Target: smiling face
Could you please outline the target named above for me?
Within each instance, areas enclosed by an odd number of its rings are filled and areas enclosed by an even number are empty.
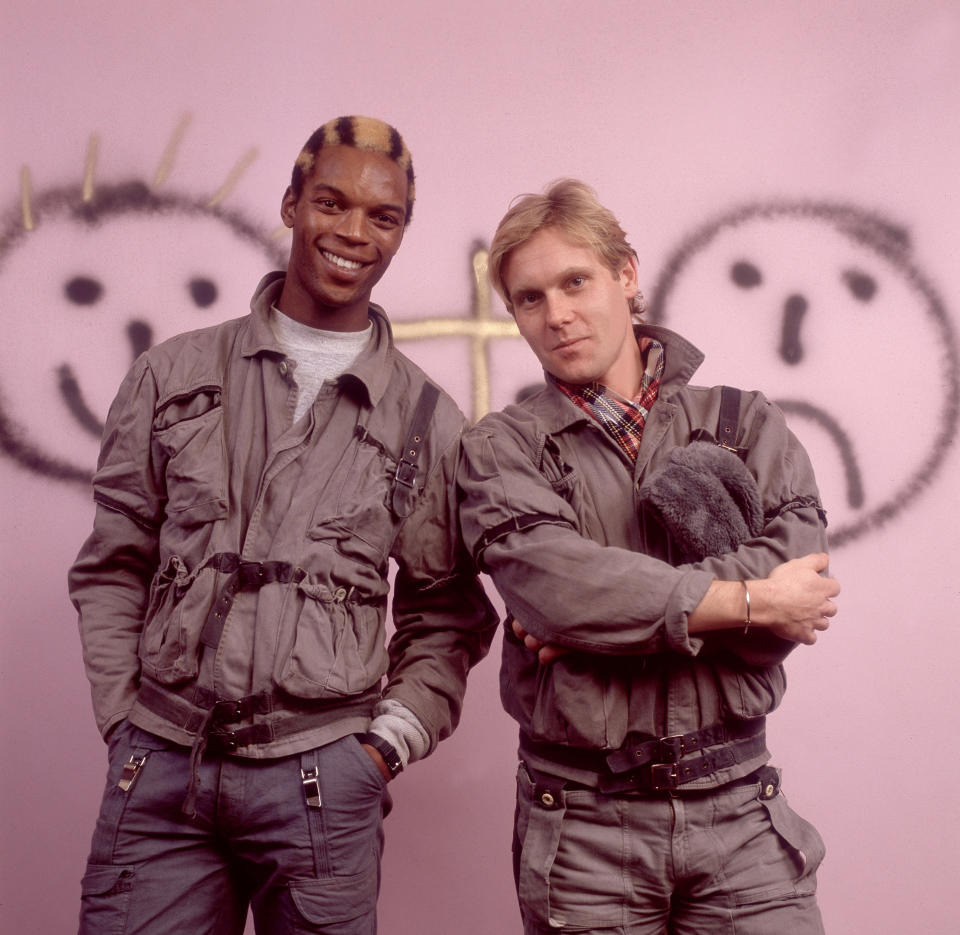
[[[629,304],[637,289],[636,272],[629,262],[614,275],[592,248],[577,245],[556,227],[547,227],[536,232],[531,238],[508,254],[501,268],[502,279],[518,328],[546,371],[563,381],[579,385],[596,381],[629,398],[637,392],[642,374],[642,363],[637,343],[633,335]]]
[[[366,329],[371,292],[399,248],[403,236],[408,185],[406,174],[398,164],[384,154],[341,145],[325,146],[318,153],[298,198],[289,188],[282,201],[281,214],[284,224],[294,231],[287,276],[278,305],[281,311],[301,323],[331,331],[354,331]]]
[[[7,315],[8,331],[0,349],[0,450],[34,473],[87,485],[96,462],[103,422],[116,389],[135,357],[146,348],[177,333],[202,327],[246,313],[252,285],[260,275],[283,264],[282,250],[236,214],[207,206],[206,199],[187,195],[150,193],[144,185],[133,182],[99,186],[95,201],[85,203],[79,189],[50,190],[35,197],[36,229],[26,230],[19,218],[0,232],[0,305]]]

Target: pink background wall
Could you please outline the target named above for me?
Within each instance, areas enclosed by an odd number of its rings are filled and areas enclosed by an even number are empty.
[[[69,364],[91,413],[100,419],[131,357],[125,326],[135,318],[159,337],[200,323],[243,314],[253,285],[283,241],[246,240],[205,206],[239,164],[247,165],[221,202],[265,233],[273,229],[291,162],[311,129],[330,116],[353,112],[377,114],[400,126],[415,156],[419,199],[407,242],[375,296],[398,322],[472,315],[470,251],[475,239],[487,239],[513,195],[565,174],[583,177],[617,210],[641,258],[641,282],[667,322],[703,344],[710,359],[702,380],[737,382],[807,406],[792,421],[814,455],[838,540],[832,565],[844,584],[840,617],[816,647],[799,649],[789,661],[790,693],[768,729],[792,804],[816,822],[828,844],[820,895],[828,931],[843,933],[953,932],[960,806],[956,790],[957,559],[956,324],[960,301],[958,170],[960,163],[960,8],[951,0],[769,0],[765,2],[617,0],[496,0],[470,8],[441,2],[114,3],[7,0],[0,15],[0,211],[0,307],[6,324],[0,351],[0,414],[7,443],[28,443],[30,456],[0,455],[1,566],[0,917],[5,931],[47,934],[71,930],[104,767],[104,752],[93,725],[64,575],[92,517],[87,495],[62,475],[91,470],[97,445],[68,412],[57,389],[59,367]],[[433,758],[408,770],[394,785],[380,910],[383,934],[517,932],[509,859],[515,737],[497,699],[497,647],[473,676],[461,729]],[[88,229],[66,210],[79,199],[91,133],[99,140],[93,183],[99,193],[170,170],[155,190],[178,201],[167,214],[115,213]],[[469,409],[472,405],[468,340],[454,337],[404,345]],[[513,337],[488,346],[494,407],[539,376],[532,355]],[[788,366],[776,357],[777,323],[791,295],[807,301],[802,364]],[[65,297],[64,286],[80,276],[101,284],[100,302],[80,306]],[[187,282],[214,281],[220,299],[204,311],[188,300]],[[760,286],[742,290],[728,276],[734,261],[747,261],[763,274]],[[28,166],[36,227],[22,235],[20,179]],[[728,213],[745,205],[767,210],[738,222]],[[859,478],[862,500],[848,503],[851,475]],[[838,222],[854,224],[859,241],[838,231]]]

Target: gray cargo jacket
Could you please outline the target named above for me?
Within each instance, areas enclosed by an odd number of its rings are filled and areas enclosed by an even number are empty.
[[[249,316],[171,339],[139,357],[110,409],[94,484],[95,524],[69,575],[98,726],[104,735],[122,718],[183,745],[194,743],[199,721],[215,699],[257,698],[239,722],[265,728],[234,752],[253,757],[288,755],[366,728],[386,673],[385,694],[410,708],[430,734],[431,749],[458,721],[467,672],[488,650],[497,620],[458,538],[454,478],[464,418],[450,398],[440,392],[423,444],[415,478],[394,497],[398,460],[426,375],[395,348],[385,314],[372,305],[373,344],[339,380],[325,383],[308,413],[294,425],[294,366],[277,347],[266,314],[282,289],[282,272],[260,283]],[[394,634],[386,647],[388,564],[397,561],[393,606]]]
[[[579,749],[609,751],[620,749],[629,733],[655,738],[695,731],[728,719],[761,719],[778,705],[786,685],[781,662],[793,645],[768,633],[728,631],[703,637],[687,633],[687,619],[715,578],[731,580],[765,577],[777,563],[826,548],[823,512],[809,459],[775,407],[757,392],[742,393],[738,445],[745,449],[745,464],[757,481],[764,511],[763,532],[731,552],[686,565],[671,565],[668,544],[645,520],[636,495],[645,478],[663,464],[674,447],[687,445],[696,430],[716,431],[722,388],[694,387],[688,383],[703,357],[690,343],[667,329],[644,325],[639,328],[665,346],[665,371],[659,395],[649,415],[635,465],[610,436],[550,383],[520,404],[486,417],[465,436],[460,476],[462,533],[480,568],[489,573],[511,612],[533,637],[575,650],[546,667],[505,629],[501,682],[502,702],[529,739]],[[701,783],[711,785],[747,774],[769,758],[766,751],[718,773]],[[570,766],[563,775],[588,783],[597,779]],[[533,764],[556,774],[556,761]]]

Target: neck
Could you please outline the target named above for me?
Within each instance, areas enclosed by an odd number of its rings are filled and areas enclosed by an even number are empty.
[[[368,309],[369,303],[369,295],[347,305],[335,305],[321,303],[295,285],[288,275],[281,292],[275,304],[277,309],[288,317],[306,326],[328,331],[345,332],[362,331],[367,328],[369,321]]]
[[[644,369],[643,357],[638,344],[631,331],[630,337],[625,341],[623,352],[605,376],[601,381],[612,391],[627,399],[633,399],[640,391]]]

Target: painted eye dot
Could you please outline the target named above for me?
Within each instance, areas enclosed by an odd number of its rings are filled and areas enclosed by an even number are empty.
[[[876,280],[870,275],[854,270],[847,270],[843,272],[842,277],[853,296],[860,301],[867,302],[873,298],[878,288]]]
[[[91,277],[83,276],[74,276],[64,284],[64,293],[69,301],[77,305],[91,305],[99,301],[104,291],[101,283]]]
[[[188,288],[191,296],[195,304],[200,308],[207,308],[215,302],[218,296],[218,290],[216,285],[210,279],[198,277],[190,280],[188,284]]]
[[[732,280],[738,287],[746,289],[753,288],[761,284],[762,280],[762,276],[759,269],[754,265],[746,261],[738,261],[731,266],[730,275]]]

